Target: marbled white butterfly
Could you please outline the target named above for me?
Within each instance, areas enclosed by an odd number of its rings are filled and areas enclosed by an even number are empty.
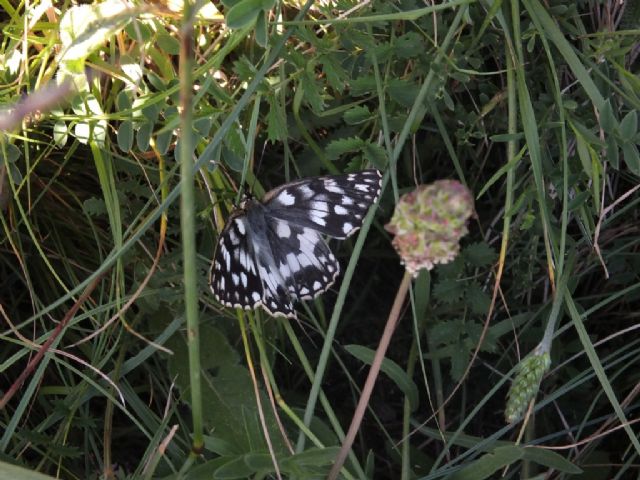
[[[292,301],[312,299],[327,290],[334,282],[340,270],[340,265],[321,235],[344,240],[359,229],[366,214],[380,194],[381,174],[376,168],[349,174],[312,177],[288,183],[268,192],[262,201],[247,199],[230,216],[219,238],[210,273],[210,286],[217,300],[226,306],[252,309],[260,306],[273,316],[296,317]]]

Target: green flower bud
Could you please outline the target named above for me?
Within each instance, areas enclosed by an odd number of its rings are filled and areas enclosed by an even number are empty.
[[[468,219],[474,212],[474,204],[471,192],[459,182],[454,180],[440,180],[428,185],[421,185],[413,191],[402,196],[397,204],[391,221],[385,226],[386,230],[395,235],[392,243],[408,272],[415,276],[421,268],[432,269],[437,263],[447,263],[453,260],[460,250],[459,241],[468,231],[466,225]]]

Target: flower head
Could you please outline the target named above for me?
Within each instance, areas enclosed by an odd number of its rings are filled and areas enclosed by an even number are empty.
[[[468,232],[466,225],[468,219],[474,212],[474,204],[471,192],[459,182],[454,180],[440,180],[428,185],[422,185],[400,198],[391,221],[384,227],[395,236],[392,244],[400,256],[408,272],[415,276],[421,268],[432,269],[437,263],[447,263],[453,260],[459,251],[459,239]]]

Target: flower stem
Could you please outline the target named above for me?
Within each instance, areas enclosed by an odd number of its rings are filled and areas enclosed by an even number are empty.
[[[410,286],[412,277],[406,270],[404,276],[398,290],[383,333],[372,363],[349,429],[333,466],[327,478],[330,480],[335,480],[350,450],[363,418],[366,408],[368,404],[378,375],[392,336],[400,317],[400,312]]]

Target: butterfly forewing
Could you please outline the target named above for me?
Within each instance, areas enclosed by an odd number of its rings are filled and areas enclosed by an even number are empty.
[[[379,170],[372,169],[350,174],[314,177],[285,184],[269,192],[261,202],[249,200],[232,214],[220,235],[211,270],[211,288],[218,301],[228,306],[250,309],[260,306],[274,316],[296,317],[292,302],[297,299],[311,299],[325,291],[333,284],[340,270],[339,264],[322,237],[346,238],[360,228],[368,209],[379,198],[381,178]]]
[[[325,235],[341,239],[348,237],[359,229],[370,206],[376,201],[380,191],[381,176],[379,170],[371,169],[351,174],[316,177],[286,184],[268,193],[264,200],[268,215],[303,227],[311,228]]]

